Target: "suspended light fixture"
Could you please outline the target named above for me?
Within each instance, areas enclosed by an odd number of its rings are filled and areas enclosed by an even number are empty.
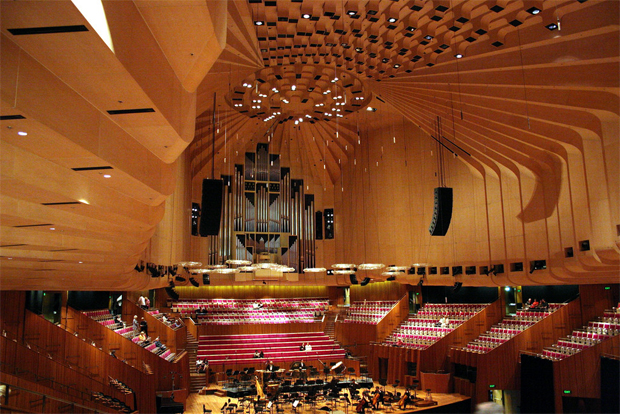
[[[325,268],[306,268],[302,270],[304,271],[302,272],[307,273],[314,273],[325,272],[328,270]]]
[[[386,266],[384,264],[366,263],[365,264],[361,264],[358,266],[358,270],[363,270],[367,271],[378,270],[382,269]]]
[[[349,264],[339,263],[337,264],[333,264],[331,267],[334,269],[352,269],[356,267],[356,265],[354,264]]]
[[[238,260],[230,259],[226,261],[226,264],[236,266],[248,266],[252,264],[252,262],[248,260],[242,260],[236,259]]]
[[[186,268],[196,268],[202,266],[202,263],[200,262],[186,261],[182,261],[175,264],[178,266],[180,266]]]

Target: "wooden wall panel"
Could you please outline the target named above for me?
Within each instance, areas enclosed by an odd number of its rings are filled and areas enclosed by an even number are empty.
[[[553,362],[554,391],[555,391],[556,412],[563,412],[562,407],[562,400],[563,390],[571,390],[570,397],[576,397],[597,399],[601,399],[601,390],[600,361],[601,354],[608,354],[620,357],[620,336],[617,335],[593,347],[588,348],[572,356],[562,360]]]
[[[350,290],[350,294],[351,304],[355,301],[364,301],[362,300],[375,301],[400,300],[407,290],[407,287],[397,282],[386,282],[379,282],[371,283],[365,286],[351,285]],[[357,274],[358,281],[361,282],[362,272]]]
[[[617,284],[613,284],[609,285],[583,285],[579,286],[579,290],[581,302],[581,310],[582,324],[586,326],[588,322],[597,318],[603,316],[605,310],[607,310],[618,305],[619,285]],[[608,290],[605,288],[607,287],[611,288]]]

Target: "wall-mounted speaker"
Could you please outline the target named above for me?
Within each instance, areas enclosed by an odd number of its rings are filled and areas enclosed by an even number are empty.
[[[223,181],[214,179],[204,179],[202,187],[202,206],[199,232],[202,237],[218,235],[220,226],[222,209]]]
[[[210,278],[209,274],[205,274],[207,273],[203,274],[203,285],[210,285]]]
[[[357,284],[359,283],[356,277],[356,274],[354,273],[349,275],[350,277],[351,284]]]
[[[448,187],[438,187],[434,189],[434,212],[429,231],[432,236],[445,236],[448,230],[450,224],[453,204],[453,189]]]
[[[366,277],[360,284],[360,286],[365,286],[369,283],[371,279],[368,277]]]
[[[317,240],[322,240],[323,238],[323,215],[321,211],[316,211],[315,216],[316,220],[315,227],[316,231],[315,238]]]

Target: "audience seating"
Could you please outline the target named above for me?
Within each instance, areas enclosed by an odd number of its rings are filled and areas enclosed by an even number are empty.
[[[355,301],[350,306],[342,322],[349,323],[371,324],[376,325],[382,318],[386,316],[389,311],[399,302],[396,301]]]
[[[158,347],[153,341],[152,343],[150,337],[145,341],[140,341],[138,336],[134,332],[133,326],[124,326],[124,324],[114,324],[113,322],[114,314],[113,316],[107,308],[106,310],[90,311],[83,312],[83,313],[107,327],[114,330],[114,332],[157,355],[171,363],[177,355],[166,348],[164,344]],[[159,311],[155,310],[150,312],[156,312],[155,315],[159,314]]]
[[[328,299],[320,298],[300,298],[286,299],[202,299],[177,301],[172,304],[172,311],[185,315],[196,315],[196,319],[199,323],[221,325],[256,324],[312,323],[316,322],[316,317],[321,317],[328,308]]]
[[[516,315],[505,319],[497,325],[493,326],[490,330],[482,334],[477,338],[467,344],[464,350],[479,353],[487,353],[493,349],[508,341],[528,328],[538,322],[550,315],[562,306],[562,304],[549,304],[548,310],[535,310],[537,309],[517,311]]]
[[[608,310],[604,312],[604,317],[593,321],[589,321],[588,325],[573,331],[571,335],[561,339],[555,344],[549,347],[545,348],[539,356],[551,360],[560,360],[566,358],[587,348],[595,345],[607,339],[620,333],[620,322],[609,322]]]
[[[465,321],[484,309],[488,305],[484,304],[425,304],[416,314],[411,316],[397,327],[383,343],[417,349],[425,349],[442,338]],[[445,319],[444,324],[439,323],[441,318]]]
[[[229,364],[237,364],[258,363],[265,364],[271,359],[276,366],[282,362],[289,362],[304,359],[310,360],[315,359],[326,360],[343,359],[346,351],[322,332],[306,332],[302,333],[280,333],[249,335],[200,336],[197,358],[208,361],[210,366]],[[312,351],[300,350],[301,344],[308,344],[312,346]],[[256,350],[264,352],[264,358],[253,358]]]

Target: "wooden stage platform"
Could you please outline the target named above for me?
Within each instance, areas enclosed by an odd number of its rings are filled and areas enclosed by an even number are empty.
[[[470,405],[470,398],[459,394],[448,394],[432,393],[432,399],[437,402],[437,405],[429,407],[418,407],[408,406],[406,410],[400,410],[394,403],[394,410],[384,406],[378,410],[372,410],[373,413],[380,414],[389,414],[393,412],[406,414],[416,412],[471,412]],[[325,414],[329,413],[338,414],[356,414],[356,409],[357,401],[352,401],[352,405],[345,406],[345,403],[338,403],[334,406],[333,402],[324,402],[318,401],[314,407],[304,404],[300,404],[297,408],[293,408],[291,403],[283,404],[279,407],[283,410],[276,413],[275,405],[273,409],[273,414],[300,414],[321,413]],[[221,407],[228,401],[229,397],[213,395],[208,395],[190,394],[187,400],[185,408],[185,413],[196,414],[203,414],[203,405],[214,414],[221,414]],[[209,389],[210,393],[221,389],[222,388],[213,386]],[[418,397],[424,397],[427,393],[424,391],[418,391]],[[395,390],[402,394],[406,389],[403,387],[399,387]],[[395,389],[389,385],[386,390],[391,392]],[[237,398],[231,398],[231,403],[238,403]],[[380,385],[375,381],[373,388]],[[245,414],[248,414],[248,410],[245,410]],[[266,414],[270,413],[270,411],[265,411]],[[242,414],[234,412],[231,414]],[[251,414],[255,413],[252,409]],[[325,408],[328,407],[329,411]]]

